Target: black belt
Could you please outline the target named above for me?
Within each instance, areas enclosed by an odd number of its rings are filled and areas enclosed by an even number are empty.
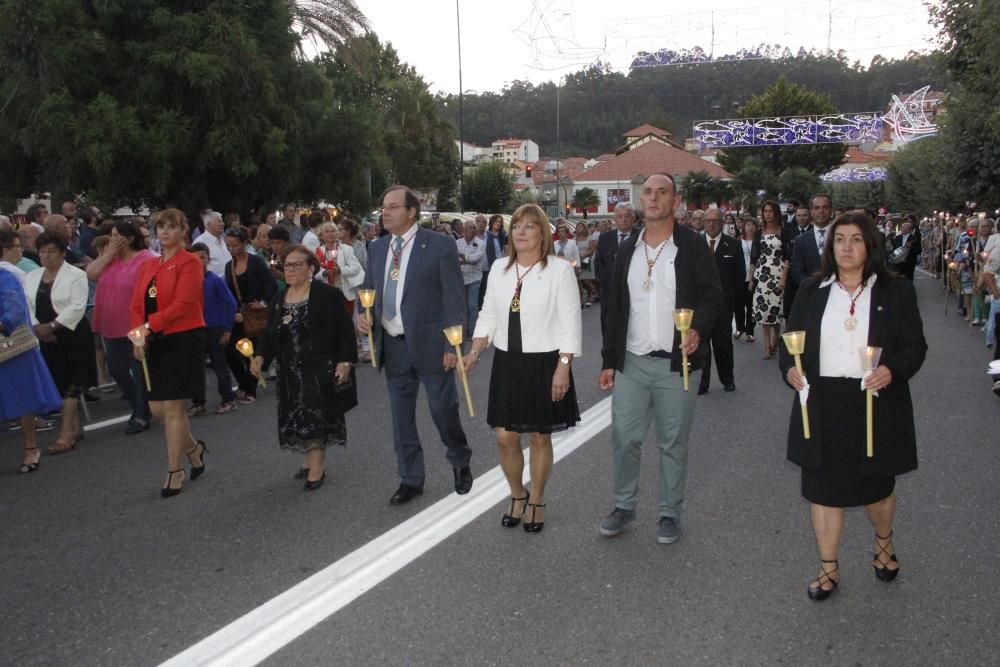
[[[671,353],[666,351],[660,350],[655,350],[651,352],[646,356],[657,358],[662,358],[667,359],[671,358]]]
[[[405,340],[405,333],[397,336],[390,334],[386,334],[393,338],[397,340]]]

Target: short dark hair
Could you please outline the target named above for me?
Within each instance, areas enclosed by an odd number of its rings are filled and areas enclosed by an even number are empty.
[[[788,203],[796,209],[799,208],[799,201],[795,199],[791,199]]]
[[[847,225],[856,225],[861,231],[866,251],[866,259],[863,271],[863,280],[867,280],[872,275],[878,275],[878,280],[889,281],[893,280],[893,274],[886,266],[879,232],[872,218],[866,213],[860,210],[845,213],[837,217],[830,225],[826,233],[827,238],[821,258],[820,272],[822,276],[839,275],[834,252],[834,238],[838,228]]]
[[[678,194],[676,181],[673,175],[665,172],[656,172],[645,178],[645,180],[653,176],[662,176],[667,178],[671,183],[673,187],[675,196]]]
[[[419,197],[411,189],[404,185],[395,184],[390,186],[383,191],[378,200],[380,204],[384,201],[385,196],[391,192],[399,190],[404,191],[404,205],[406,209],[413,208],[417,211],[415,216],[419,221],[421,210]]]
[[[273,226],[268,232],[268,240],[282,240],[289,243],[291,239],[290,234],[287,228],[283,226]]]
[[[129,239],[129,247],[131,250],[140,251],[146,248],[146,240],[141,228],[137,223],[130,219],[126,220],[122,220],[112,223],[112,229],[116,230],[120,235]]]
[[[211,255],[210,251],[207,245],[203,243],[195,243],[190,247],[189,251],[192,253],[203,252],[210,257]]]
[[[36,251],[40,251],[45,245],[55,245],[61,252],[66,253],[68,249],[68,243],[61,234],[50,232],[41,232],[35,240],[35,247]]]
[[[315,208],[309,215],[307,220],[308,228],[310,229],[314,229],[325,222],[327,218],[324,211]]]
[[[289,255],[293,253],[301,253],[305,258],[307,264],[311,267],[313,275],[317,274],[322,268],[316,255],[303,245],[294,245],[285,249],[281,257],[282,264],[285,264]]]
[[[240,242],[245,244],[250,239],[250,234],[248,230],[241,226],[227,228],[224,233],[224,236],[228,237],[237,238]],[[256,232],[256,226],[252,228]]]
[[[820,192],[813,195],[810,200],[810,210],[815,203],[816,199],[821,198],[826,198],[830,204],[832,209],[833,204],[831,195],[824,192]]]
[[[8,249],[16,246],[15,241],[19,241],[19,237],[17,233],[11,229],[3,228],[0,231],[0,249]]]

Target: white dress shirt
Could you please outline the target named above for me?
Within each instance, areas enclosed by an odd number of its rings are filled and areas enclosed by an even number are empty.
[[[555,241],[553,251],[555,255],[561,257],[567,261],[575,268],[579,268],[581,260],[578,247],[575,240],[568,238],[565,242]]]
[[[321,242],[317,235],[312,230],[308,230],[304,235],[301,244],[311,251],[314,254],[321,244]]]
[[[577,282],[574,271],[568,263],[550,255],[544,269],[540,262],[525,275],[526,267],[519,267],[522,276],[521,303],[521,344],[524,354],[554,351],[580,356],[582,352],[582,319]],[[513,266],[507,269],[509,258],[503,257],[495,260],[490,271],[482,309],[479,314],[473,334],[474,338],[486,337],[497,349],[509,351],[508,331],[511,302],[516,289],[517,271]]]
[[[201,243],[207,246],[209,250],[209,257],[208,270],[221,277],[225,277],[224,274],[226,264],[233,259],[228,250],[222,237],[217,237],[209,232],[205,232],[194,239],[193,244]]]
[[[485,253],[485,240],[475,236],[471,242],[467,242],[464,237],[455,240],[460,259],[464,256],[465,262],[460,261],[460,267],[463,278],[463,283],[467,285],[481,281],[483,273],[482,264]]]
[[[751,255],[753,243],[753,240],[741,239],[743,250],[743,255],[745,266],[746,283],[750,283],[752,278],[751,267]]]
[[[863,290],[855,303],[854,317],[858,322],[853,330],[847,330],[844,323],[850,316],[851,296],[837,284],[836,276],[830,276],[819,285],[821,289],[825,288],[830,290],[821,326],[820,363],[820,375],[825,377],[862,378],[864,374],[859,349],[867,347],[868,343],[871,297],[872,289],[877,277],[873,274],[864,284]]]
[[[397,283],[395,298],[396,306],[396,314],[391,320],[384,317],[384,304],[383,308],[383,315],[381,319],[382,325],[386,332],[393,336],[398,336],[405,333],[401,316],[401,303],[404,290],[407,265],[414,241],[413,239],[417,233],[419,225],[415,223],[402,235],[403,245],[399,262],[400,277]],[[386,258],[383,279],[386,286],[390,280],[390,273],[392,269],[393,252],[398,236],[392,234],[389,239],[389,247]]]
[[[673,312],[676,301],[676,277],[674,264],[678,250],[671,237],[655,248],[646,248],[651,260],[663,248],[653,268],[653,289],[647,290],[641,285],[648,277],[646,257],[644,250],[644,230],[640,233],[629,267],[627,281],[630,297],[630,310],[626,349],[636,355],[645,355],[657,350],[668,352],[672,351],[674,336]]]
[[[706,241],[713,253],[719,249],[719,247],[722,235],[721,233],[717,236],[711,237],[706,233],[705,237]],[[712,243],[713,239],[715,241],[714,248],[712,247]]]

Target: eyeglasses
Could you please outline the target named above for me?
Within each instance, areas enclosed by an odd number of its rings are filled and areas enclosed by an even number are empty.
[[[297,270],[303,268],[309,263],[305,261],[291,262],[286,261],[284,264],[284,269],[292,269]]]

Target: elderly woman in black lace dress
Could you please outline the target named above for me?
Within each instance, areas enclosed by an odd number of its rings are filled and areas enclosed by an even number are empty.
[[[286,250],[282,259],[288,287],[271,302],[267,331],[258,338],[258,350],[250,370],[259,379],[273,359],[280,363],[277,379],[279,444],[281,448],[305,454],[305,464],[295,475],[296,479],[305,479],[304,490],[314,490],[322,486],[326,476],[325,450],[332,443],[345,445],[347,437],[344,414],[357,403],[352,364],[357,361],[354,327],[343,295],[338,289],[313,279],[320,269],[318,258],[304,246],[293,246]]]

